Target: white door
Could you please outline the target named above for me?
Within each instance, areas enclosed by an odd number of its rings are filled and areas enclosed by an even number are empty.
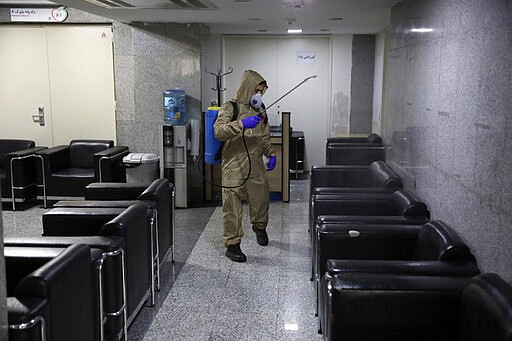
[[[228,99],[232,98],[238,88],[243,70],[252,69],[258,72],[267,80],[269,87],[263,98],[264,102],[267,106],[289,91],[307,77],[315,75],[318,77],[306,82],[289,94],[269,110],[269,121],[271,125],[280,125],[281,117],[278,112],[291,112],[291,125],[294,130],[303,130],[305,137],[305,169],[315,164],[325,164],[325,142],[329,132],[328,126],[330,89],[330,44],[328,38],[320,37],[305,37],[301,38],[275,37],[270,38],[264,37],[231,36],[224,39],[224,58],[223,71],[231,65],[235,71],[226,77],[226,83]],[[306,56],[313,57],[309,60],[299,59]]]
[[[61,144],[68,144],[70,140],[83,138],[116,140],[112,34],[111,27],[107,25],[17,26],[0,26],[0,89],[0,138],[25,138],[35,140],[38,145],[51,146]],[[32,122],[32,115],[37,115],[40,107],[44,107],[45,127]]]
[[[107,139],[116,141],[113,61],[112,40],[112,31],[110,26],[67,25],[63,26],[46,26],[48,46],[48,65],[52,103],[53,125],[53,145],[68,144],[71,139]]]
[[[37,145],[53,146],[51,124],[52,124],[47,55],[45,31],[39,26],[16,26],[0,25],[0,138],[30,139],[35,141]],[[45,126],[33,121],[33,117],[39,114],[39,108],[44,111]]]

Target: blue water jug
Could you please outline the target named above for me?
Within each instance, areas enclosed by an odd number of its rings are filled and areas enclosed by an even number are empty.
[[[163,93],[164,120],[165,125],[181,125],[186,124],[187,120],[186,109],[186,94],[184,90],[175,89],[173,90],[164,90]]]
[[[218,151],[222,146],[222,142],[215,138],[213,126],[217,118],[220,107],[208,107],[205,117],[205,163],[210,164],[220,164],[222,160],[215,160],[215,157]]]

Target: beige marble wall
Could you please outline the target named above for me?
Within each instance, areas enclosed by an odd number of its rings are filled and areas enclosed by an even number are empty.
[[[200,29],[200,25],[162,24],[145,24],[129,25],[114,22],[114,57],[116,84],[117,124],[118,144],[128,145],[132,151],[158,154],[159,127],[163,122],[163,104],[162,91],[175,88],[185,90],[187,97],[187,113],[190,118],[201,118],[201,108]]]
[[[416,191],[427,203],[434,219],[441,219],[456,229],[469,244],[476,255],[481,270],[496,272],[512,282],[512,157],[512,137],[510,133],[512,126],[511,96],[512,90],[512,2],[507,0],[404,0],[392,9],[388,62],[386,124],[385,139],[390,148],[388,159],[405,178],[407,187]],[[409,31],[413,26],[434,28],[431,33],[413,33]]]

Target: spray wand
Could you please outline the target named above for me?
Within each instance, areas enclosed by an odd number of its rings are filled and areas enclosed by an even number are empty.
[[[308,77],[294,87],[276,100],[267,107],[256,116],[258,116],[263,119],[265,119],[267,115],[266,113],[268,109],[269,109],[278,102],[289,94],[297,88],[306,82],[310,79],[318,77],[315,75],[312,76]]]

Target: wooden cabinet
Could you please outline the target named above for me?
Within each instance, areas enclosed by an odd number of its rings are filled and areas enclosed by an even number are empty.
[[[289,161],[290,139],[290,112],[282,112],[282,132],[279,136],[275,135],[271,137],[271,141],[275,150],[277,163],[276,168],[272,171],[266,173],[269,181],[270,192],[280,192],[282,195],[282,199],[285,203],[289,201]]]

